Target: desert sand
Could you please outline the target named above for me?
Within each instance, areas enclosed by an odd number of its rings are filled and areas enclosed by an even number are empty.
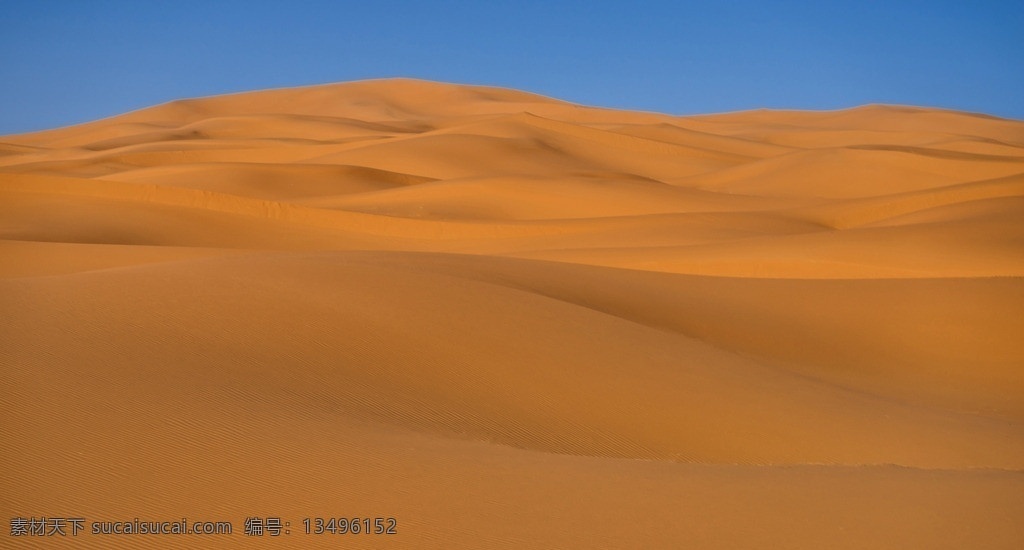
[[[1024,122],[946,110],[876,105],[829,112],[759,111],[688,117],[587,107],[515,90],[389,79],[181,100],[88,124],[0,138],[0,509],[5,522],[14,517],[81,517],[90,522],[141,519],[231,521],[233,535],[94,535],[0,538],[6,548],[857,548],[1023,548],[1024,519]],[[394,535],[305,535],[302,518],[395,517]],[[247,517],[279,517],[290,524],[287,536],[243,536]]]

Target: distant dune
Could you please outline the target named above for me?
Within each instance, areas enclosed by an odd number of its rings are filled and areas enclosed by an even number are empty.
[[[3,537],[4,547],[149,548],[734,548],[1024,548],[1024,122],[951,111],[878,105],[833,112],[758,111],[686,117],[585,107],[519,91],[396,79],[255,92],[178,101],[87,124],[0,139],[0,432],[0,505],[4,517],[85,517],[88,522],[145,519],[232,521],[233,536]],[[305,535],[302,518],[396,518],[396,535]],[[291,534],[257,540],[241,533],[248,516],[284,518]]]

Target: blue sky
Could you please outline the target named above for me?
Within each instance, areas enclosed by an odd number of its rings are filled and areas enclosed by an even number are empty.
[[[267,88],[397,76],[517,88],[590,105],[690,114],[761,108],[835,109],[869,103],[892,103],[944,107],[1024,119],[1024,1],[768,1],[618,2],[448,1],[400,2],[383,0],[262,2],[206,1],[0,0],[0,134],[63,126],[109,116],[174,99]]]

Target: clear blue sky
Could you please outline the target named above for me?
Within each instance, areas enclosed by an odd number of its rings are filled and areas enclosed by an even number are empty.
[[[832,109],[868,103],[895,103],[953,108],[1024,119],[1024,0],[832,1],[654,1],[650,2],[466,1],[215,1],[0,0],[0,135],[84,122],[175,99],[265,88],[397,76],[518,88],[585,104],[686,114],[767,108]]]

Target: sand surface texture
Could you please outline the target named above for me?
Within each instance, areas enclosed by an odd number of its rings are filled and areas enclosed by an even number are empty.
[[[87,523],[139,519],[232,521],[232,536],[112,535],[18,538],[1,533],[2,548],[895,548],[1024,549],[1024,123],[952,111],[879,105],[831,112],[760,111],[689,117],[590,108],[518,91],[385,79],[178,101],[96,122],[0,139],[0,505],[4,523],[15,517],[84,517]],[[305,535],[303,518],[394,517],[395,535]],[[246,538],[242,533],[246,517],[282,517],[291,534]]]

